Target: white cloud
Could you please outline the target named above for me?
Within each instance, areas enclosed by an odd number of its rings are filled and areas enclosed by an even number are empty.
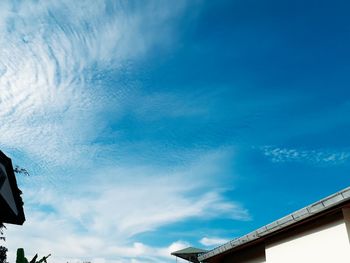
[[[177,37],[173,32],[173,25],[186,6],[186,1],[177,1],[170,6],[163,2],[153,1],[136,4],[130,7],[122,1],[85,1],[72,4],[71,1],[41,1],[39,5],[27,1],[3,2],[0,11],[0,90],[0,117],[2,121],[0,128],[0,146],[4,149],[15,149],[32,157],[33,160],[40,160],[42,166],[47,167],[70,165],[89,156],[94,157],[102,146],[90,145],[106,128],[106,121],[98,115],[106,111],[115,118],[128,99],[128,94],[135,88],[130,84],[117,84],[112,88],[101,87],[98,80],[104,76],[105,72],[111,70],[117,73],[131,61],[139,59],[156,45],[164,45]]]
[[[203,237],[199,242],[205,246],[211,247],[212,246],[217,246],[222,245],[228,242],[229,240],[227,239],[215,237]]]
[[[294,161],[299,162],[309,162],[314,164],[327,165],[335,165],[344,163],[350,160],[350,152],[344,151],[320,150],[302,150],[290,148],[282,148],[276,147],[266,146],[261,148],[264,155],[270,158],[272,162],[290,162]]]
[[[108,1],[91,2],[53,1],[43,1],[38,4],[26,1],[0,2],[0,148],[26,160],[29,170],[36,165],[47,173],[20,180],[24,196],[27,222],[21,227],[9,226],[6,232],[9,261],[14,261],[14,253],[18,247],[24,247],[29,258],[38,252],[40,256],[52,253],[51,262],[58,262],[91,260],[95,262],[163,262],[169,260],[169,251],[182,248],[187,242],[176,242],[167,246],[153,247],[136,240],[137,234],[155,230],[165,225],[194,218],[206,218],[223,217],[235,220],[249,220],[249,213],[238,203],[226,200],[220,189],[226,151],[202,152],[197,151],[177,167],[142,166],[135,159],[127,164],[119,160],[112,153],[108,158],[109,168],[99,168],[99,156],[123,149],[116,142],[99,145],[94,142],[105,131],[109,119],[103,115],[116,117],[124,111],[130,97],[136,94],[141,102],[144,98],[143,110],[147,112],[157,111],[172,102],[166,113],[171,117],[183,116],[187,113],[198,114],[193,108],[170,95],[139,96],[132,84],[113,83],[114,87],[105,87],[100,83],[107,71],[120,71],[131,61],[144,57],[156,46],[169,45],[176,37],[173,26],[186,7],[188,1],[178,1],[169,5],[161,1],[140,2],[128,8],[125,2],[115,2],[110,6]],[[74,176],[67,176],[67,171],[73,171]],[[53,176],[58,180],[53,183],[49,183]]]
[[[226,200],[217,189],[215,174],[220,172],[224,167],[217,167],[224,154],[208,153],[189,165],[170,170],[164,168],[151,166],[133,167],[115,167],[94,171],[79,182],[72,180],[71,184],[60,190],[49,185],[38,189],[32,189],[31,185],[23,189],[27,220],[21,228],[9,226],[7,233],[7,245],[12,252],[18,247],[24,247],[29,255],[53,253],[52,263],[73,258],[83,261],[87,257],[93,256],[111,262],[119,258],[123,262],[129,262],[133,259],[148,262],[163,262],[169,260],[169,249],[179,250],[178,247],[163,248],[151,247],[137,240],[137,234],[156,230],[162,226],[194,218],[199,218],[208,220],[214,218],[229,218],[233,220],[249,220],[249,214],[245,209],[235,202]]]

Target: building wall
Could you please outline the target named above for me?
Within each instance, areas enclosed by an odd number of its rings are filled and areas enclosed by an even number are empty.
[[[350,206],[341,208],[330,214],[325,215],[307,223],[301,224],[267,239],[243,249],[222,254],[204,261],[210,263],[310,263],[334,263],[350,263]]]
[[[294,263],[298,262],[302,263],[310,262],[327,263],[334,262],[341,263],[350,262],[350,247],[348,231],[350,228],[350,211],[341,212],[336,215],[317,220],[316,223],[309,224],[277,238],[267,241],[266,246],[266,263]]]
[[[243,250],[238,253],[233,254],[229,254],[223,258],[224,259],[219,262],[228,263],[266,263],[265,256],[265,245],[261,244],[245,250]]]

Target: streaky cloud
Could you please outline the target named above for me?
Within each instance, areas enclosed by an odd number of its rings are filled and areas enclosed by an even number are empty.
[[[350,160],[350,152],[346,151],[322,149],[318,150],[307,150],[291,148],[285,148],[266,146],[261,148],[262,152],[267,157],[273,162],[307,162],[315,164],[326,165],[337,165],[345,163]]]

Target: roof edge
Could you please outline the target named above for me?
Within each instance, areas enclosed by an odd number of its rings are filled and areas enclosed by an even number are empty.
[[[301,221],[321,213],[333,207],[342,203],[350,200],[350,186],[344,189],[305,207],[298,210],[266,225],[255,230],[239,238],[230,241],[222,245],[211,250],[207,253],[200,255],[198,258],[199,261],[203,261],[207,259],[235,248],[239,247],[252,241],[260,239],[269,234],[274,233],[287,227],[295,224]]]

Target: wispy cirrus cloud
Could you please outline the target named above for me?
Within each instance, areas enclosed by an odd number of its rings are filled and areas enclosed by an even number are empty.
[[[190,244],[185,241],[177,241],[166,244],[150,245],[137,239],[138,235],[150,231],[157,231],[160,227],[192,219],[204,218],[208,220],[219,217],[234,220],[250,220],[249,212],[239,203],[226,198],[223,190],[226,186],[221,181],[230,151],[226,149],[205,149],[189,147],[185,149],[168,149],[166,145],[153,142],[128,140],[121,142],[118,132],[118,120],[132,111],[139,119],[173,118],[206,114],[207,110],[202,104],[189,103],[194,98],[190,94],[184,102],[182,94],[159,92],[149,94],[143,92],[136,81],[119,81],[118,76],[126,72],[155,49],[167,47],[177,38],[176,25],[189,5],[187,1],[178,1],[169,5],[161,1],[155,1],[126,3],[121,1],[84,1],[79,3],[48,1],[37,3],[20,1],[0,3],[0,46],[0,147],[16,161],[20,161],[33,175],[29,178],[19,178],[23,192],[27,222],[20,228],[10,225],[7,231],[10,262],[14,260],[17,247],[24,247],[28,255],[53,253],[52,262],[91,260],[95,262],[169,262],[170,252]],[[174,155],[181,156],[181,162],[171,165],[156,163],[160,159],[171,159]],[[141,160],[144,155],[153,160],[146,165]]]
[[[200,158],[189,166],[180,167],[174,171],[169,171],[165,168],[147,167],[122,167],[97,170],[88,175],[80,182],[74,181],[62,191],[49,185],[35,190],[28,187],[24,188],[27,220],[23,227],[19,231],[18,227],[9,226],[7,233],[9,237],[6,244],[13,252],[18,245],[25,247],[28,255],[43,254],[50,252],[55,255],[52,260],[56,262],[78,259],[81,261],[88,260],[92,255],[97,258],[103,258],[108,261],[129,262],[133,260],[160,262],[169,260],[171,250],[176,250],[173,243],[165,247],[151,246],[137,239],[138,234],[156,230],[162,226],[195,218],[202,219],[224,218],[234,220],[249,220],[250,216],[247,210],[239,204],[225,199],[215,186],[215,174],[220,172],[223,167],[217,167],[217,154]],[[202,242],[213,244],[213,240],[209,239]]]
[[[111,71],[116,74],[129,66],[130,62],[142,58],[154,45],[170,43],[174,39],[173,26],[187,5],[184,1],[179,1],[170,8],[168,5],[152,1],[142,4],[129,5],[119,1],[101,1],[94,3],[88,1],[77,3],[48,1],[38,4],[22,1],[6,1],[1,3],[0,34],[1,38],[0,65],[0,115],[2,122],[0,129],[0,144],[3,149],[15,149],[26,153],[44,166],[48,167],[65,165],[83,159],[87,156],[93,157],[101,147],[91,144],[106,127],[106,120],[100,117],[105,111],[116,117],[131,97],[132,91],[135,87],[131,84],[113,83],[113,88],[104,86],[98,81]]]
[[[315,164],[326,165],[336,165],[344,163],[350,161],[350,152],[346,151],[338,151],[323,149],[325,150],[304,150],[289,148],[285,148],[266,146],[261,148],[264,155],[269,158],[273,162],[307,162]]]

